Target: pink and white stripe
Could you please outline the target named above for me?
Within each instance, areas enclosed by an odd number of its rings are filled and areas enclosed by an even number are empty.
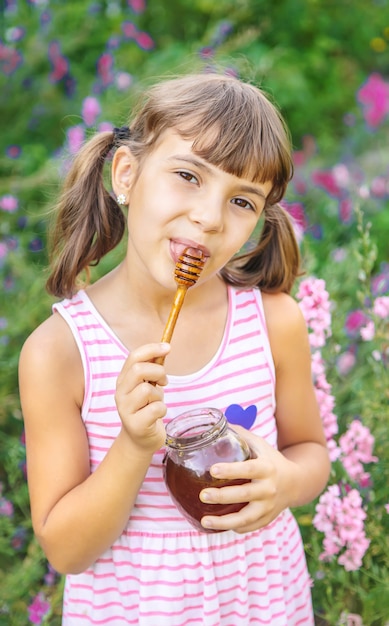
[[[213,534],[197,533],[179,513],[166,490],[162,474],[163,448],[155,454],[139,493],[125,532],[91,568],[79,575],[67,577],[64,598],[63,626],[136,624],[140,626],[246,626],[251,625],[292,626],[313,626],[309,579],[299,530],[292,514],[287,509],[265,529],[243,535],[231,531]],[[257,418],[251,429],[275,447],[277,439],[274,390],[275,372],[265,325],[261,296],[258,290],[237,290],[229,287],[229,314],[223,341],[213,359],[201,370],[189,376],[170,376],[164,399],[168,407],[167,421],[184,411],[202,406],[216,407],[224,411],[231,403],[244,407],[257,406]],[[96,469],[119,432],[120,422],[114,400],[116,379],[129,353],[95,308],[83,290],[73,298],[53,306],[70,325],[80,351],[85,373],[85,397],[82,414],[88,434],[92,472]]]

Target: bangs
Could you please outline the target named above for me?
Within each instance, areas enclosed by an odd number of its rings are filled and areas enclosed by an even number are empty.
[[[135,122],[132,130],[143,129],[143,138],[137,136],[151,147],[161,132],[167,128],[173,128],[185,139],[193,140],[192,151],[205,160],[231,174],[259,183],[271,181],[273,186],[268,198],[269,203],[274,204],[282,198],[293,173],[289,135],[281,115],[260,89],[231,77],[213,74],[191,76],[167,81],[152,88],[142,114]]]

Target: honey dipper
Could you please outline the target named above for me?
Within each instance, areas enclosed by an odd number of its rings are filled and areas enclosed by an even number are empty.
[[[183,252],[176,263],[175,268],[174,277],[177,287],[174,299],[170,312],[162,337],[160,341],[170,343],[177,319],[183,303],[187,290],[197,282],[205,263],[204,255],[202,251],[196,248],[188,247]],[[154,362],[164,364],[165,357],[157,357]]]

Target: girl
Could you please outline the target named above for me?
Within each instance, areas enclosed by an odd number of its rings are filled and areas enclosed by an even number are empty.
[[[69,172],[59,204],[48,290],[63,301],[54,304],[54,314],[27,339],[20,357],[20,391],[26,430],[28,475],[34,531],[53,567],[66,574],[63,615],[64,626],[100,624],[239,626],[250,625],[292,626],[313,624],[309,579],[298,527],[289,509],[313,500],[325,486],[330,465],[311,378],[308,335],[297,303],[288,295],[299,270],[299,254],[289,219],[279,205],[292,172],[289,138],[278,112],[259,89],[230,77],[207,74],[168,80],[152,87],[129,127],[99,133],[84,145]],[[162,475],[166,423],[178,414],[200,406],[220,408],[243,435],[258,457],[244,462],[217,464],[211,469],[214,477],[252,480],[245,485],[204,489],[199,497],[210,504],[248,502],[238,513],[204,517],[201,525],[218,533],[197,532],[181,515],[166,492]],[[200,249],[207,260],[197,284],[189,289],[170,346],[160,341],[176,288],[173,266],[186,246]],[[121,204],[128,207],[128,240],[126,256],[115,269],[96,282],[80,289],[79,275],[117,245],[126,229]],[[104,161],[113,149],[112,185],[117,201],[103,188]],[[262,219],[257,243],[244,253],[239,253]],[[166,355],[165,366],[154,361]]]

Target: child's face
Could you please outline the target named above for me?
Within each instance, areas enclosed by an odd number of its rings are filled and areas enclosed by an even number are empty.
[[[131,266],[142,272],[147,271],[162,285],[172,287],[172,267],[187,246],[201,248],[208,258],[200,282],[218,272],[250,237],[264,208],[266,198],[272,187],[272,182],[255,183],[228,173],[209,163],[192,152],[192,141],[184,139],[172,130],[166,130],[158,140],[152,152],[146,157],[138,171],[134,162],[130,178],[127,197],[129,202],[128,220],[129,232],[128,254]]]

